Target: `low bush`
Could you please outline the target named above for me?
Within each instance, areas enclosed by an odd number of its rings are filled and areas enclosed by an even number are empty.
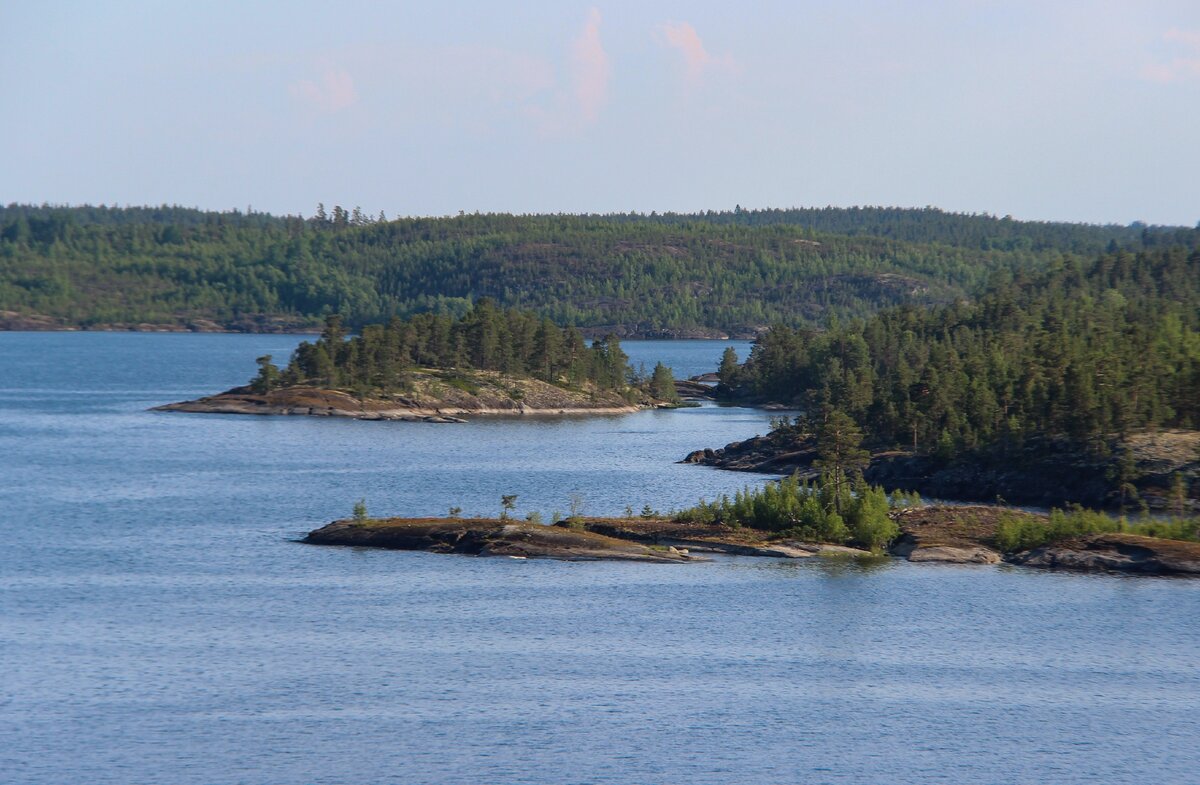
[[[1074,505],[1066,510],[1053,509],[1045,519],[1007,514],[998,521],[996,543],[1005,552],[1022,551],[1085,535],[1103,533],[1127,533],[1153,537],[1183,540],[1200,540],[1200,518],[1178,518],[1156,519],[1147,517],[1131,522],[1124,516],[1115,517]]]

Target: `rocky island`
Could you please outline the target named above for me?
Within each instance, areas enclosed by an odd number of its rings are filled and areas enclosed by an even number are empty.
[[[284,370],[276,366],[269,355],[258,357],[259,373],[250,383],[216,395],[154,407],[160,411],[236,414],[333,416],[375,420],[462,422],[459,415],[568,415],[623,414],[647,408],[668,408],[688,405],[678,393],[671,370],[659,363],[649,375],[635,373],[615,336],[597,340],[588,346],[577,328],[562,328],[525,312],[498,309],[485,298],[458,320],[444,314],[422,314],[405,321],[394,319],[386,325],[369,325],[349,340],[338,316],[330,316],[318,341],[300,343]]]
[[[677,406],[673,401],[655,399],[647,395],[628,398],[609,390],[563,388],[537,379],[512,377],[491,371],[448,371],[436,369],[409,369],[407,388],[402,392],[377,391],[359,396],[349,391],[302,385],[258,391],[250,384],[212,396],[154,407],[158,411],[235,414],[333,416],[370,420],[424,421],[441,423],[464,422],[463,416],[490,415],[582,415],[623,414],[646,408]]]
[[[678,548],[654,546],[612,537],[586,530],[503,519],[420,518],[386,518],[359,520],[339,520],[309,533],[303,541],[310,544],[359,546],[485,556],[505,556],[517,558],[547,558],[572,561],[591,560],[623,560],[666,563],[678,563],[703,559]]]
[[[805,560],[814,557],[873,558],[889,556],[913,562],[987,565],[1007,563],[1034,568],[1121,572],[1146,575],[1200,575],[1200,543],[1116,532],[1085,534],[1031,548],[1009,550],[1003,544],[1002,524],[1016,516],[1037,524],[1046,517],[994,506],[929,506],[892,511],[900,533],[883,552],[874,552],[858,547],[801,540],[792,536],[739,527],[673,520],[662,517],[638,518],[578,518],[549,525],[504,519],[418,518],[393,518],[335,521],[308,534],[303,541],[310,544],[355,546],[485,556],[571,560],[626,560],[663,563],[707,561],[701,553]]]

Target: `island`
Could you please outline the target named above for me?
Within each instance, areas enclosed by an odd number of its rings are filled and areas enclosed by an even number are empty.
[[[1168,245],[1134,254],[1115,247],[1091,260],[1068,258],[1041,270],[993,276],[975,298],[926,308],[887,308],[863,319],[807,330],[779,324],[760,334],[744,363],[728,348],[716,371],[715,396],[727,403],[779,409],[766,435],[694,451],[683,460],[717,467],[775,473],[815,474],[832,459],[860,467],[870,482],[952,500],[1060,506],[1072,503],[1121,510],[1154,509],[1178,515],[1200,510],[1200,251],[1193,245]]]
[[[237,414],[336,416],[372,420],[463,422],[460,415],[580,415],[621,414],[649,408],[672,408],[691,405],[678,393],[672,371],[659,362],[650,374],[632,369],[616,337],[610,336],[586,344],[579,329],[561,327],[522,311],[498,309],[490,300],[481,299],[461,317],[428,313],[382,325],[369,325],[349,340],[338,315],[329,316],[323,334],[313,343],[302,341],[283,370],[275,365],[270,354],[258,358],[259,373],[250,383],[216,395],[154,407],[157,411]]]
[[[577,561],[618,560],[658,563],[683,563],[709,560],[704,554],[799,559],[826,557],[862,559],[901,558],[911,562],[988,565],[1004,563],[1046,569],[1119,572],[1144,575],[1200,575],[1200,543],[1116,532],[1081,535],[1014,552],[1005,552],[997,542],[997,520],[1013,511],[987,506],[961,507],[940,506],[906,510],[897,515],[901,534],[886,551],[876,552],[852,546],[805,541],[722,525],[699,525],[666,519],[587,518],[548,525],[523,521],[477,518],[394,518],[336,521],[312,531],[302,541],[309,544],[351,546],[465,555]]]
[[[548,558],[571,561],[620,560],[667,563],[693,562],[702,558],[675,547],[657,547],[580,529],[504,519],[416,518],[386,518],[336,521],[309,533],[303,541],[310,544],[363,546],[378,548],[521,558]]]
[[[463,415],[583,415],[624,414],[647,408],[676,406],[674,402],[639,396],[631,400],[614,391],[579,388],[569,389],[528,377],[513,377],[490,371],[410,369],[407,388],[402,392],[377,392],[357,395],[349,391],[302,385],[285,387],[259,392],[250,384],[212,396],[154,407],[158,411],[235,414],[335,416],[369,420],[419,421],[439,423],[461,423]]]

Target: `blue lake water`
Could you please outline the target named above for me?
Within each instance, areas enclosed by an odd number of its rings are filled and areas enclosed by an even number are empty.
[[[518,494],[518,513],[564,511],[577,494],[587,515],[684,505],[764,479],[674,463],[690,450],[766,432],[766,413],[717,407],[563,421],[499,419],[456,425],[151,413],[148,407],[242,384],[261,353],[285,357],[299,339],[291,336],[0,333],[0,782],[5,783],[1060,783],[1196,783],[1200,724],[1200,581],[1058,574],[1013,568],[728,558],[693,566],[520,561],[307,546],[293,541],[306,531],[348,513],[360,497],[374,514],[497,514],[500,494]],[[663,359],[682,376],[713,369],[726,342],[631,342],[625,347],[636,363]]]

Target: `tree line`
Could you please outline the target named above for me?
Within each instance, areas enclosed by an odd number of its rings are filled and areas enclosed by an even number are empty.
[[[796,328],[867,317],[884,306],[949,303],[980,290],[991,274],[1041,270],[1065,253],[1093,255],[1111,246],[1138,252],[1196,232],[1185,228],[1032,223],[923,210],[868,208],[641,215],[469,215],[391,220],[335,205],[312,216],[274,216],[252,211],[208,212],[177,207],[70,207],[11,205],[0,208],[0,310],[49,316],[68,326],[91,327],[155,323],[257,330],[318,326],[336,312],[353,328],[428,311],[460,317],[482,296],[566,324],[629,335],[704,329],[746,334],[776,322]]]
[[[1088,449],[1103,450],[1107,437],[1150,427],[1200,428],[1200,249],[1179,245],[1136,252],[1105,253],[1086,263],[1065,257],[1045,270],[997,277],[979,298],[928,308],[902,306],[819,330],[777,326],[759,337],[745,365],[727,352],[718,371],[724,395],[797,404],[807,417],[786,427],[810,429],[836,412],[846,415],[876,447],[899,446],[948,458],[970,450],[1021,448],[1034,438],[1061,437]]]
[[[250,387],[261,393],[280,387],[306,385],[351,390],[361,394],[394,392],[406,389],[412,368],[496,371],[511,376],[531,377],[566,386],[589,385],[599,389],[623,391],[632,386],[644,386],[659,400],[675,400],[672,371],[659,363],[650,378],[642,379],[631,367],[618,339],[612,335],[588,344],[577,327],[559,327],[549,320],[524,311],[501,308],[485,297],[459,318],[432,312],[363,327],[359,335],[349,337],[341,316],[330,315],[318,340],[301,342],[282,371],[269,355],[258,358],[259,370]]]

